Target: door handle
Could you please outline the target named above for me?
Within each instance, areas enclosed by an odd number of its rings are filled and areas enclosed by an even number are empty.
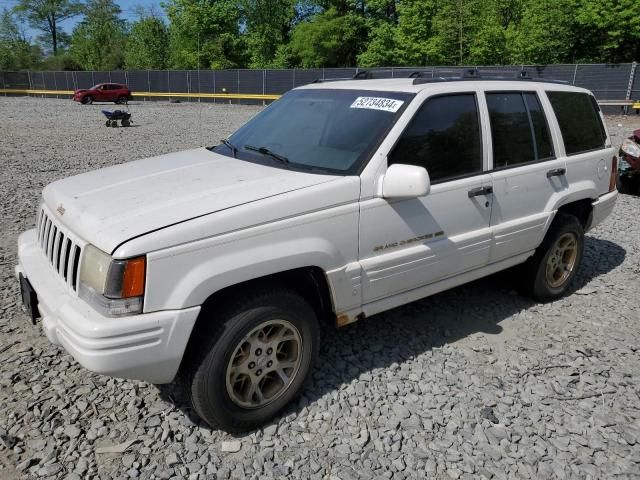
[[[493,194],[493,187],[491,186],[487,186],[483,187],[478,187],[468,191],[468,197],[471,198],[478,196]]]
[[[558,168],[556,169],[548,170],[546,175],[548,179],[549,178],[556,176],[564,176],[566,173],[566,169],[564,168]]]

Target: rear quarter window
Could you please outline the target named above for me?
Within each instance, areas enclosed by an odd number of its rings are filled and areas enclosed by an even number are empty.
[[[584,93],[574,92],[558,92],[548,91],[547,94],[560,127],[567,155],[573,155],[585,152],[604,148],[606,139],[605,130],[599,113],[599,109],[593,96]]]

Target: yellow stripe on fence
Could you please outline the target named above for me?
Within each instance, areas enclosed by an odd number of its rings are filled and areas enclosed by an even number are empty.
[[[215,93],[182,93],[160,92],[142,92],[140,93],[134,93],[132,97],[170,97],[193,98],[237,99],[258,100],[275,100],[281,97],[276,94],[237,94]],[[0,94],[5,93],[9,94],[38,95],[73,95],[74,92],[69,90],[50,90],[28,89],[0,89]]]
[[[238,94],[216,93],[195,93],[163,92],[142,92],[140,93],[134,93],[132,97],[169,97],[192,98],[234,99],[259,100],[277,100],[282,95],[274,94]],[[74,91],[68,90],[53,90],[31,89],[0,89],[0,94],[45,95],[73,95]],[[632,109],[640,109],[640,102],[635,102],[627,100],[621,101],[602,100],[597,102],[602,106],[631,106]]]

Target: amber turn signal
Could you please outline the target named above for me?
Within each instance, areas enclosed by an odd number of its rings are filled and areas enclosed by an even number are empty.
[[[617,156],[613,156],[612,160],[611,169],[611,174],[610,179],[609,190],[610,192],[614,191],[617,187],[618,165],[618,160]]]
[[[127,261],[124,271],[122,282],[122,289],[121,298],[126,298],[142,296],[144,294],[146,262],[146,257],[138,257]]]

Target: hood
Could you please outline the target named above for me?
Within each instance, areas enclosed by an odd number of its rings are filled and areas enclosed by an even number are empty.
[[[230,158],[202,148],[130,162],[82,174],[57,181],[47,186],[43,192],[44,201],[57,218],[74,233],[109,254],[122,242],[157,229],[237,206],[334,180],[340,177],[292,171]]]

